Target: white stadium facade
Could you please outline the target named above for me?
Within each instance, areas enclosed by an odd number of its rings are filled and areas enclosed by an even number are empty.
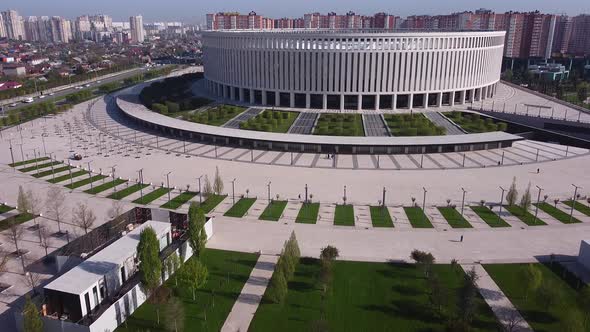
[[[449,31],[441,32],[405,30],[237,30],[207,31],[203,33],[204,68],[207,86],[211,93],[224,99],[259,105],[282,107],[332,110],[390,110],[452,106],[482,100],[493,96],[499,81],[505,35],[505,31]]]

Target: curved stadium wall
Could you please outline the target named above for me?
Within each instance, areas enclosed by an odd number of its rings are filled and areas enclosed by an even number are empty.
[[[492,97],[499,82],[505,31],[455,31],[451,32],[364,30],[303,30],[241,30],[207,31],[203,33],[204,65],[208,88],[212,94],[225,99],[260,105],[283,107],[340,110],[380,109],[385,110],[438,107],[448,105],[463,104]]]

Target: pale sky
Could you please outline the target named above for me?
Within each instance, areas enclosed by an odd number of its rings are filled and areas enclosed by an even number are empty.
[[[301,17],[304,13],[315,12],[325,13],[332,11],[342,14],[350,10],[360,14],[369,15],[381,11],[400,16],[406,16],[416,14],[445,14],[458,11],[473,10],[483,7],[499,12],[510,11],[530,11],[537,10],[548,13],[576,15],[582,13],[590,14],[590,0],[489,0],[485,1],[461,0],[418,0],[414,1],[384,0],[231,0],[222,1],[202,0],[167,0],[163,1],[143,0],[2,0],[0,10],[15,9],[23,16],[60,16],[71,18],[85,14],[103,13],[112,16],[115,21],[127,20],[130,15],[142,14],[145,22],[158,21],[181,21],[193,23],[205,21],[204,14],[222,11],[235,11],[246,13],[253,10],[261,15],[275,18],[284,17]]]

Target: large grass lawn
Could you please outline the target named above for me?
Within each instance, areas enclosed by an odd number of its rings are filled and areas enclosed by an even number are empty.
[[[190,117],[191,121],[204,124],[215,126],[220,126],[224,124],[246,110],[245,108],[237,106],[229,105],[220,105],[211,108],[203,112],[197,113]]]
[[[533,214],[527,211],[526,211],[519,206],[513,205],[515,206],[511,206],[505,205],[507,206],[504,206],[506,210],[526,224],[530,226],[536,226],[547,225],[544,221],[537,217],[535,222],[535,218]]]
[[[58,168],[54,168],[52,171],[51,169],[39,172],[32,175],[34,177],[39,178],[62,172],[75,168],[76,167],[66,165],[65,166],[61,166]]]
[[[418,207],[404,207],[404,210],[409,220],[409,221],[413,228],[434,228],[428,217],[423,212],[422,208]]]
[[[460,212],[456,209],[452,207],[438,207],[438,209],[441,214],[452,228],[472,228],[472,225],[462,216]]]
[[[72,183],[68,182],[68,184],[64,186],[69,189],[75,189],[83,186],[89,184],[89,183],[98,181],[107,178],[107,176],[103,175],[96,175],[89,178],[85,178],[81,180]],[[67,179],[71,179],[69,175],[65,175]]]
[[[227,195],[222,195],[210,194],[203,202],[199,205],[200,207],[204,212],[205,213],[209,213],[227,197]]]
[[[257,255],[250,253],[242,253],[210,249],[206,249],[201,256],[201,261],[208,267],[209,277],[204,287],[196,292],[196,301],[192,301],[192,291],[178,286],[176,290],[184,306],[184,332],[202,331],[220,331],[224,323],[252,270],[257,260]],[[126,323],[117,328],[116,332],[142,332],[146,331],[159,332],[167,331],[163,319],[158,327],[156,323],[156,311],[153,305],[146,302],[136,310]],[[168,287],[175,288],[174,275],[166,283]],[[159,316],[162,317],[162,309]]]
[[[527,280],[522,276],[528,264],[497,264],[484,266],[486,270],[531,326],[536,332],[565,331],[564,324],[568,318],[568,312],[576,308],[580,310],[577,300],[578,291],[576,290],[578,282],[572,275],[564,271],[562,267],[557,262],[552,265],[536,264],[542,272],[543,277],[543,281],[547,283],[548,287],[554,291],[558,299],[549,304],[544,300],[546,297],[540,294],[527,293]],[[590,331],[589,325],[585,331]]]
[[[447,265],[434,265],[433,272],[449,291],[448,302],[444,307],[446,313],[441,316],[430,306],[428,283],[422,271],[414,265],[379,263],[336,261],[333,268],[333,285],[328,291],[325,308],[325,316],[331,331],[444,331],[446,322],[450,314],[456,312],[457,290],[463,277],[462,269],[456,270]],[[259,307],[250,326],[249,331],[313,331],[312,325],[321,317],[321,295],[317,280],[320,268],[317,260],[304,258],[297,267],[294,278],[288,284],[289,288],[287,296],[283,304],[271,304],[264,301]],[[473,324],[476,331],[497,331],[498,325],[491,310],[478,295],[476,317]]]
[[[259,220],[275,221],[279,220],[288,202],[285,200],[272,200],[270,204],[267,205],[267,206],[261,215],[260,214]]]
[[[160,187],[152,191],[133,201],[133,203],[139,204],[146,205],[166,194],[170,191],[170,188]]]
[[[320,205],[319,203],[303,203],[299,211],[295,221],[297,223],[315,224],[317,221]]]
[[[126,188],[120,190],[109,195],[108,198],[119,200],[128,196],[136,192],[149,186],[149,184],[140,184],[138,183],[133,185]]]
[[[44,161],[49,159],[49,157],[40,157],[42,158],[31,159],[13,163],[8,165],[12,167],[17,167],[33,163],[38,162]]]
[[[422,114],[416,113],[418,114],[385,114],[384,117],[386,124],[389,128],[393,136],[423,136],[444,135],[446,132],[445,128],[437,126]]]
[[[102,184],[97,186],[93,186],[93,187],[84,191],[85,193],[92,194],[97,194],[99,193],[115,187],[123,184],[127,182],[127,180],[121,179],[117,179],[113,180],[107,181],[106,182]]]
[[[579,223],[582,222],[578,219],[574,217],[570,218],[570,214],[563,211],[545,202],[542,202],[538,204],[538,205],[539,209],[543,211],[559,221],[566,224],[573,223]]]
[[[58,161],[53,161],[42,164],[39,164],[22,168],[18,169],[21,172],[29,172],[34,171],[45,168],[58,165],[62,165],[62,163]]]
[[[382,206],[370,206],[370,213],[373,227],[394,227],[392,219],[387,208]]]
[[[257,198],[242,198],[235,203],[224,215],[225,216],[240,218],[242,218],[248,211],[255,202]]]
[[[471,206],[470,208],[485,222],[491,227],[495,228],[498,227],[510,227],[510,225],[504,220],[487,207],[483,206]]]
[[[70,179],[71,178],[73,179],[80,176],[89,174],[88,173],[88,172],[83,170],[79,170],[81,171],[72,172],[71,177],[70,174],[61,175],[61,176],[49,179],[47,181],[51,183],[57,183],[65,181]]]
[[[162,208],[169,209],[176,209],[186,203],[198,194],[196,192],[186,191],[187,192],[183,192],[170,200],[170,202],[167,202],[161,206]]]
[[[240,129],[268,132],[287,133],[289,129],[299,114],[298,112],[271,110],[265,110],[265,111],[246,121],[240,124]]]
[[[569,200],[571,201],[564,201],[563,203],[568,206],[570,207],[573,205],[575,210],[576,210],[586,215],[586,216],[590,216],[590,207],[580,202],[576,201],[575,205],[574,206],[573,201]]]
[[[315,135],[342,136],[365,136],[363,125],[362,116],[359,114],[336,114],[322,113],[319,118],[313,133]]]
[[[355,220],[354,209],[353,205],[348,204],[346,205],[336,205],[334,216],[334,225],[345,226],[355,226]]]
[[[505,131],[507,128],[507,124],[503,122],[499,122],[495,123],[492,118],[483,117],[478,114],[465,113],[457,111],[449,112],[442,113],[447,117],[466,131],[470,133],[480,133],[496,131]]]

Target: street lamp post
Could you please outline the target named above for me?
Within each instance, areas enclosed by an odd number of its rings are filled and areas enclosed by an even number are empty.
[[[143,168],[142,168],[138,170],[138,176],[140,192],[140,199],[142,203],[143,201]]]
[[[270,203],[271,199],[271,181],[269,181],[268,185],[267,183],[267,188],[268,200]]]
[[[386,192],[386,188],[384,187],[383,186],[382,201],[382,206],[385,207]]]
[[[347,189],[346,185],[344,185],[343,194],[344,205],[345,203],[346,205],[347,195]]]
[[[73,180],[71,166],[71,162],[69,158],[68,160],[68,166],[69,166],[68,168],[70,180],[70,187],[74,187],[73,186]],[[74,188],[70,188],[72,189]]]
[[[170,188],[169,179],[169,175],[173,172],[168,172],[166,175],[167,180],[168,196],[168,204],[169,204],[171,200]]]
[[[577,194],[578,189],[581,189],[581,187],[577,186],[574,184],[571,185],[574,186],[575,189],[573,198],[572,199],[572,203],[570,211],[570,215],[569,222],[571,223],[573,219],[573,213],[575,205]]]
[[[504,194],[506,190],[502,187],[498,187],[501,189],[501,198],[499,207],[498,218],[498,222],[500,222],[502,210],[503,204]]]
[[[112,184],[115,192],[116,192],[116,188],[115,175],[115,167],[117,167],[117,165],[113,165],[112,167],[111,165],[112,173],[112,177],[113,179]]]
[[[462,193],[463,191],[462,198],[461,213],[462,217],[464,213],[464,208],[465,196],[467,191],[462,187],[461,186]]]
[[[426,195],[427,191],[425,187],[423,187],[424,194],[423,197],[423,203],[422,207],[423,217],[423,222],[425,221],[426,215],[425,207]]]
[[[235,178],[231,181],[232,185],[232,201],[235,206],[235,184],[236,178]]]
[[[202,196],[201,183],[201,179],[203,175],[202,175],[197,178],[198,179],[199,195],[199,204],[202,204]]]
[[[543,189],[537,185],[538,193],[537,201],[536,206],[534,220],[533,225],[535,225],[537,221],[538,212],[540,201],[540,199],[541,193]]]
[[[91,180],[92,176],[90,164],[91,164],[91,161],[89,161],[87,162],[88,168],[89,178],[91,189],[92,191],[93,185],[93,184]]]
[[[308,186],[309,185],[305,184],[305,203],[308,203]]]

